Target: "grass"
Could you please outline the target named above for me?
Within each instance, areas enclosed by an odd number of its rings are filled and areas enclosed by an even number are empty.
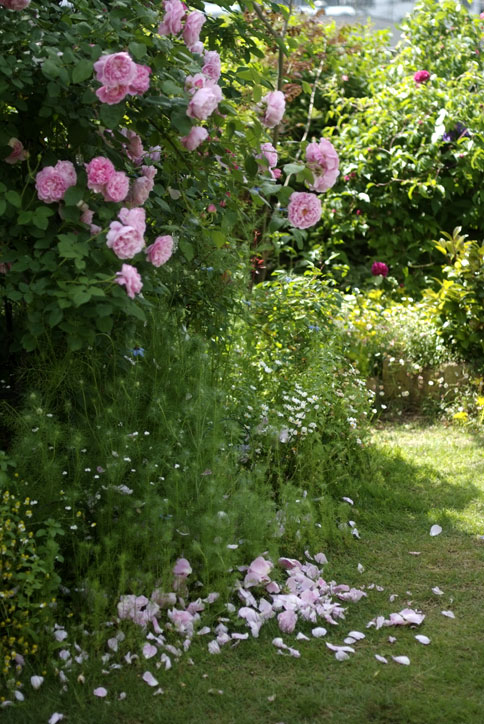
[[[102,665],[95,660],[86,665],[84,685],[72,678],[66,693],[60,693],[58,683],[47,683],[37,692],[29,692],[24,705],[2,710],[2,722],[16,724],[45,723],[54,711],[65,713],[65,721],[74,724],[111,724],[218,723],[229,724],[317,724],[324,721],[435,724],[482,723],[484,707],[482,630],[484,623],[484,541],[477,536],[484,534],[484,451],[481,438],[465,430],[404,424],[376,429],[367,483],[355,481],[345,493],[356,500],[350,516],[356,521],[362,538],[354,541],[348,550],[328,553],[329,563],[325,568],[325,579],[358,586],[374,583],[383,587],[385,591],[368,590],[368,598],[349,606],[346,621],[322,639],[292,643],[301,651],[301,659],[280,656],[270,642],[279,634],[274,620],[262,628],[259,640],[249,640],[234,649],[223,648],[220,656],[208,655],[205,642],[196,637],[190,653],[167,673],[142,663],[105,675],[101,673]],[[366,629],[366,623],[377,615],[398,611],[408,605],[422,610],[427,616],[419,632],[430,636],[431,644],[425,647],[414,640],[415,630],[405,628]],[[324,644],[326,639],[338,645],[352,628],[367,633],[366,639],[356,645],[356,653],[347,661],[337,663]],[[140,678],[147,667],[156,675],[165,692],[157,697]],[[411,665],[379,664],[373,654],[410,656]],[[96,700],[91,690],[103,684],[110,692],[107,700]],[[440,523],[444,532],[435,538],[428,536],[431,524]],[[453,610],[455,621],[442,616],[441,610]],[[127,698],[119,703],[115,694],[126,690]],[[431,592],[436,585],[445,592],[441,597]],[[389,633],[397,638],[394,644],[387,643]],[[391,593],[399,596],[392,604],[388,598]],[[357,563],[363,564],[365,571],[359,574]],[[287,644],[294,637],[283,636]]]

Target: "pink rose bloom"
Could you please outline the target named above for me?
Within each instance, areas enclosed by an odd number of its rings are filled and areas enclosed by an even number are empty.
[[[158,33],[161,35],[178,34],[182,28],[182,22],[181,22],[185,15],[185,5],[179,0],[165,0],[163,4],[165,13],[164,17],[158,28]]]
[[[193,151],[202,143],[208,138],[208,132],[205,128],[198,126],[193,126],[188,135],[180,139],[182,143],[188,151]]]
[[[204,55],[204,65],[201,72],[214,81],[217,82],[220,77],[221,73],[221,62],[219,54],[217,51],[206,51]]]
[[[142,172],[142,176],[143,176],[153,181],[157,173],[157,169],[153,166],[151,166],[143,165],[141,170]]]
[[[216,213],[217,209],[215,205],[212,203],[207,207],[207,211],[210,213]]]
[[[314,193],[295,192],[291,195],[288,207],[288,218],[291,225],[300,229],[306,229],[316,224],[321,218],[322,211],[320,199]]]
[[[156,238],[155,242],[146,249],[147,260],[152,263],[155,267],[159,267],[167,262],[173,253],[173,248],[174,244],[173,239],[169,234],[165,236],[160,236]]]
[[[374,262],[372,266],[371,271],[372,275],[377,276],[381,276],[385,277],[387,276],[389,272],[389,268],[388,267],[385,263],[381,262]]]
[[[29,5],[31,0],[0,0],[0,5],[3,5],[7,9],[19,11],[25,9]]]
[[[96,79],[104,86],[108,88],[113,88],[119,86],[128,86],[135,81],[137,73],[137,68],[135,63],[126,51],[102,56],[94,65],[94,69],[96,73]]]
[[[339,157],[334,147],[331,142],[325,139],[321,139],[319,143],[310,143],[306,149],[306,159],[308,166],[314,173],[314,179],[312,184],[308,184],[310,189],[319,192],[325,191],[332,187],[336,181],[339,174]]]
[[[77,182],[77,176],[73,164],[69,161],[58,161],[55,167],[57,171],[63,175],[66,181],[67,187],[75,186]]]
[[[121,133],[127,138],[128,142],[124,147],[127,157],[136,165],[140,165],[144,157],[145,153],[140,136],[131,130],[125,129],[121,129]]]
[[[264,583],[268,583],[270,579],[268,575],[273,567],[272,562],[265,560],[262,556],[258,556],[249,566],[244,580],[244,588]]]
[[[68,188],[76,184],[77,179],[74,168],[71,162],[66,161],[64,162],[60,161],[53,167],[44,167],[36,176],[36,186],[38,198],[46,203],[53,203],[62,200]]]
[[[134,180],[127,200],[132,206],[142,206],[147,200],[154,186],[154,182],[150,179],[144,176],[142,176]]]
[[[219,86],[213,85],[197,90],[189,103],[187,110],[187,115],[192,118],[195,118],[199,120],[205,120],[214,112],[222,98],[222,92]]]
[[[199,89],[203,88],[208,85],[212,85],[208,78],[202,73],[198,73],[193,76],[187,76],[185,80],[185,90],[192,95]]]
[[[94,212],[95,211],[91,210],[85,205],[82,212],[80,219],[81,222],[87,224],[87,225],[91,225],[93,220]]]
[[[138,230],[143,237],[146,230],[146,211],[142,208],[138,207],[130,209],[124,207],[119,211],[118,217],[124,226],[130,226]]]
[[[184,558],[178,558],[173,569],[173,574],[178,577],[182,577],[185,578],[189,576],[192,572],[192,568],[188,560]]]
[[[189,50],[192,50],[194,45],[200,42],[199,38],[202,27],[206,21],[205,15],[200,10],[194,10],[187,16],[183,30],[183,38]]]
[[[132,299],[141,291],[143,285],[141,279],[141,277],[136,268],[127,264],[123,264],[120,272],[116,273],[117,278],[115,282],[121,285],[125,285],[128,296]]]
[[[107,234],[107,246],[112,249],[118,258],[123,259],[130,259],[143,249],[145,243],[142,235],[139,230],[131,226],[125,226],[117,221],[110,223],[110,228]]]
[[[281,170],[282,169],[272,168],[274,169],[270,169],[271,173],[271,174],[275,180],[276,178],[276,180],[280,178],[282,173]]]
[[[133,80],[129,86],[128,94],[133,95],[137,94],[141,95],[146,92],[149,88],[150,84],[150,74],[153,72],[149,66],[139,64],[135,64],[136,74]]]
[[[414,75],[414,81],[418,84],[424,83],[428,81],[430,78],[430,74],[428,71],[424,70],[419,70],[421,71],[417,71]]]
[[[104,187],[116,172],[113,163],[106,157],[99,156],[94,158],[86,165],[87,181],[87,185],[89,189],[99,193],[103,190]]]
[[[128,194],[130,181],[128,176],[123,172],[119,172],[115,171],[106,184],[102,192],[105,201],[109,201],[118,203],[125,200]]]
[[[204,50],[204,46],[203,42],[199,41],[200,42],[194,43],[194,45],[190,49],[192,53],[198,53],[196,54],[202,55]]]
[[[21,141],[15,138],[11,138],[7,144],[13,149],[11,153],[4,159],[6,163],[13,164],[23,161],[27,159],[29,155],[24,149],[24,147]]]
[[[159,146],[153,146],[155,147],[151,147],[146,155],[146,159],[147,158],[155,162],[156,162],[160,161],[161,155],[161,147]]]
[[[122,85],[110,87],[102,86],[96,90],[96,95],[102,103],[105,103],[109,105],[114,105],[119,103],[125,98],[129,91],[130,86]]]
[[[261,144],[260,149],[261,153],[255,158],[261,159],[264,158],[267,160],[268,170],[266,165],[260,164],[259,167],[261,171],[271,170],[277,165],[278,159],[278,155],[276,150],[270,141],[265,143]]]
[[[262,104],[265,104],[265,112],[261,122],[268,128],[273,128],[279,124],[284,114],[285,108],[285,98],[282,91],[271,91],[262,100]]]
[[[291,633],[294,631],[297,621],[297,616],[294,611],[290,610],[286,610],[278,614],[277,618],[280,630],[284,633]]]

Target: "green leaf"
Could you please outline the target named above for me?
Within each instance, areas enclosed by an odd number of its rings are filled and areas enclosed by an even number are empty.
[[[109,105],[103,102],[100,109],[100,117],[105,126],[110,129],[113,129],[120,125],[120,123],[125,114],[125,104],[121,103],[116,105]]]
[[[63,317],[63,312],[61,308],[57,306],[48,314],[47,321],[50,327],[52,328],[57,325],[62,321]]]
[[[182,88],[177,84],[173,81],[169,79],[162,82],[161,87],[162,91],[167,95],[180,95]]]
[[[147,49],[145,45],[141,43],[135,42],[130,42],[128,47],[131,54],[134,58],[138,60],[143,58],[147,54]]]
[[[20,195],[15,191],[14,190],[10,190],[6,192],[5,197],[11,205],[17,208],[20,208],[22,203]]]
[[[213,240],[217,248],[222,248],[225,244],[227,241],[227,239],[224,233],[219,230],[214,230],[211,234]]]
[[[74,68],[72,72],[72,80],[74,84],[80,83],[86,80],[92,76],[93,70],[93,61],[86,59],[81,59]]]
[[[110,333],[112,329],[113,325],[113,320],[111,316],[105,316],[103,317],[98,317],[96,320],[96,325],[99,331],[105,333]]]
[[[194,250],[193,245],[189,242],[185,240],[180,240],[179,242],[179,246],[187,261],[191,261],[194,257]]]
[[[185,111],[183,110],[177,109],[171,113],[171,123],[174,130],[180,135],[186,135],[191,131],[192,124]]]
[[[253,155],[250,155],[245,158],[244,167],[246,171],[250,177],[254,177],[258,173],[259,167]]]
[[[50,81],[59,77],[61,73],[61,69],[57,63],[52,59],[47,59],[42,65],[42,72]]]
[[[6,208],[6,203],[5,199],[0,199],[0,217],[5,212]]]
[[[32,218],[32,211],[21,210],[18,216],[17,223],[20,225],[25,225],[31,222]]]
[[[75,206],[82,200],[84,191],[80,188],[76,186],[68,188],[64,196],[64,201],[67,206]]]
[[[283,169],[286,175],[292,174],[296,174],[301,172],[305,169],[305,165],[304,164],[296,163],[290,163],[284,165]]]

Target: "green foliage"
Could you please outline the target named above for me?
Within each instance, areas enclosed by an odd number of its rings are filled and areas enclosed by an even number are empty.
[[[208,122],[211,138],[204,153],[186,151],[179,140],[194,124],[186,114],[189,96],[184,87],[186,75],[201,72],[200,57],[187,51],[184,41],[158,35],[156,29],[162,13],[159,3],[79,0],[72,9],[51,1],[32,4],[23,12],[2,11],[2,34],[0,40],[0,227],[2,231],[0,246],[0,292],[5,312],[0,318],[1,330],[11,350],[32,350],[46,344],[47,337],[66,342],[73,352],[103,342],[105,333],[132,334],[136,320],[144,321],[152,305],[176,303],[204,325],[215,306],[225,314],[233,299],[230,278],[233,267],[242,261],[256,203],[248,205],[250,183],[243,173],[244,160],[256,166],[253,153],[263,138],[263,128],[251,110],[250,124],[238,111],[240,82],[232,71],[221,82],[226,99]],[[106,245],[106,232],[123,204],[107,202],[86,187],[85,163],[98,156],[108,157],[118,171],[124,171],[133,183],[140,174],[139,164],[126,153],[126,130],[139,135],[147,154],[144,163],[155,168],[158,174],[152,194],[144,206],[147,216],[146,244],[151,244],[159,233],[172,235],[176,243],[175,254],[166,267],[155,269],[140,252],[134,259],[143,279],[143,295],[132,301],[114,279],[122,263]],[[99,102],[93,64],[104,54],[127,50],[135,61],[151,67],[150,90],[113,105]],[[61,204],[45,204],[37,199],[35,174],[60,160],[71,160],[77,171],[77,185],[68,190]],[[247,62],[256,48],[252,40],[240,41],[241,19],[231,23],[208,19],[204,31],[208,46],[233,59],[243,54]],[[6,163],[12,138],[21,140],[28,157],[19,163]],[[79,219],[87,207],[94,212],[94,222],[102,231],[94,231]],[[205,213],[210,202],[218,206],[215,214]],[[248,91],[255,86],[252,78],[243,82]],[[212,268],[212,276],[200,271]],[[212,284],[214,278],[226,283]]]
[[[57,564],[63,560],[59,552],[59,544],[56,538],[63,533],[61,526],[51,517],[41,523],[34,514],[37,501],[27,497],[23,500],[10,491],[20,486],[18,481],[7,482],[7,476],[3,474],[0,492],[0,656],[1,674],[8,686],[13,687],[17,676],[22,667],[22,658],[39,653],[39,646],[44,645],[45,627],[52,621],[60,579],[56,571]]]
[[[467,241],[467,234],[461,234],[461,227],[456,227],[451,235],[445,232],[439,240],[434,242],[435,248],[446,256],[447,263],[442,268],[442,280],[437,291],[428,290],[425,295],[435,305],[439,315],[440,333],[450,347],[460,356],[482,370],[484,365],[484,245],[474,240]]]

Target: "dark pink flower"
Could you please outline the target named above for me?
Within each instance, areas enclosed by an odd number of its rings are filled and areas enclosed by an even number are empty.
[[[377,276],[381,276],[385,277],[387,276],[389,272],[389,268],[388,267],[385,263],[381,262],[374,262],[372,265],[371,271],[372,275]]]
[[[421,71],[417,71],[414,75],[414,81],[418,84],[424,83],[428,81],[430,78],[430,73],[426,70],[419,70]]]

